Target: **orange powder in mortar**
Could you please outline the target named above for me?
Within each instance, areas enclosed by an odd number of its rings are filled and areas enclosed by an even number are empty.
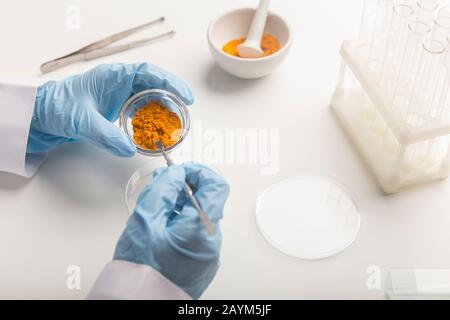
[[[159,140],[165,148],[170,147],[178,141],[181,135],[181,122],[177,114],[168,110],[157,103],[150,103],[138,111],[132,120],[133,131],[134,133],[133,139],[136,144],[142,148],[148,150],[158,150],[156,144]]]
[[[276,52],[280,49],[280,45],[278,39],[273,36],[269,34],[264,34],[263,37],[261,44],[261,48],[263,51],[265,56],[271,55],[272,54]],[[240,38],[238,39],[234,39],[225,44],[222,50],[227,53],[233,56],[239,57],[237,49],[237,47],[245,41],[245,38]]]

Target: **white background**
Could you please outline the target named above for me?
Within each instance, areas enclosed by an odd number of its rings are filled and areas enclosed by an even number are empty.
[[[340,128],[329,107],[330,98],[337,80],[340,59],[338,53],[340,41],[356,37],[361,9],[361,0],[273,1],[272,9],[289,20],[295,34],[294,44],[288,59],[274,74],[257,81],[242,81],[229,76],[214,65],[207,48],[206,29],[213,17],[231,8],[254,5],[256,1],[144,0],[111,1],[101,0],[42,1],[4,0],[0,2],[0,74],[31,77],[38,83],[85,71],[99,63],[151,61],[180,75],[191,84],[197,100],[192,109],[192,119],[202,122],[204,129],[280,129],[279,174],[272,176],[260,176],[260,167],[253,165],[216,165],[232,186],[223,226],[222,268],[203,298],[215,299],[383,298],[383,292],[368,290],[366,284],[368,265],[379,265],[384,277],[389,268],[450,268],[450,183],[445,181],[410,189],[393,196],[384,195]],[[137,156],[132,159],[118,159],[82,143],[60,148],[52,153],[37,175],[31,181],[0,172],[0,298],[83,298],[105,264],[111,259],[116,242],[126,223],[127,215],[124,200],[124,189],[130,175],[143,164],[152,161],[156,167],[158,162]],[[311,262],[294,259],[276,251],[261,236],[255,224],[254,207],[257,195],[272,183],[299,173],[317,174],[334,177],[350,190],[361,206],[362,222],[360,233],[355,243],[340,255],[324,260]],[[94,40],[153,19],[163,14],[169,19],[165,25],[139,34],[133,38],[142,38],[173,27],[178,30],[177,38],[90,63],[77,64],[44,77],[39,76],[38,67],[43,62],[74,50]],[[82,291],[71,291],[66,288],[66,268],[73,263],[82,267]],[[81,8],[81,30],[68,30],[66,9],[73,3]],[[302,201],[300,196],[292,201]]]

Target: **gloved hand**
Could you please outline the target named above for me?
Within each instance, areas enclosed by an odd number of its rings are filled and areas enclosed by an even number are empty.
[[[134,155],[136,151],[135,146],[119,127],[111,123],[118,119],[121,107],[131,95],[146,89],[163,89],[178,95],[188,106],[194,102],[191,91],[187,84],[177,77],[153,65],[146,63],[141,64],[121,64],[101,65],[81,75],[76,75],[60,81],[49,82],[38,88],[27,147],[27,153],[44,153],[58,145],[82,139],[86,140],[116,155],[125,157]]]
[[[188,164],[181,166],[174,166],[158,170],[154,174],[154,179],[152,183],[146,186],[138,198],[136,209],[128,221],[127,226],[116,247],[114,259],[147,265],[159,272],[195,299],[198,299],[213,279],[219,267],[219,257],[222,238],[219,227],[219,221],[222,217],[224,205],[229,193],[229,188],[225,180],[216,173],[201,164]],[[217,230],[215,235],[210,236],[200,221],[198,213],[189,200],[183,190],[185,180],[192,186],[196,198],[211,220],[216,226]]]

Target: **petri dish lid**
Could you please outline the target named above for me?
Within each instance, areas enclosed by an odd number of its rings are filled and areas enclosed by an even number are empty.
[[[125,194],[125,200],[127,208],[128,213],[132,214],[136,206],[138,197],[143,190],[146,185],[152,182],[153,178],[153,173],[159,166],[153,163],[149,163],[141,167],[135,171],[129,179],[126,187]]]
[[[259,196],[256,207],[256,218],[259,229],[267,241],[275,248],[288,255],[305,259],[321,259],[335,255],[351,245],[357,236],[360,226],[360,215],[358,206],[340,184],[327,178],[308,176],[297,176],[272,185]]]

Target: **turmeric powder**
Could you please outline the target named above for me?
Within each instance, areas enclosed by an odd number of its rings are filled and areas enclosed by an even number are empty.
[[[177,114],[168,110],[157,103],[150,103],[137,111],[136,114],[132,120],[132,124],[134,133],[133,139],[136,144],[142,148],[148,150],[158,150],[156,144],[159,140],[165,148],[170,147],[178,141],[181,135],[181,122]]]
[[[261,44],[261,48],[264,52],[264,56],[272,55],[273,54],[279,50],[280,46],[279,42],[277,38],[269,34],[264,34],[263,37]],[[237,47],[245,41],[245,38],[241,38],[237,39],[234,39],[225,44],[222,50],[227,53],[233,56],[239,57],[238,50],[237,52]]]

